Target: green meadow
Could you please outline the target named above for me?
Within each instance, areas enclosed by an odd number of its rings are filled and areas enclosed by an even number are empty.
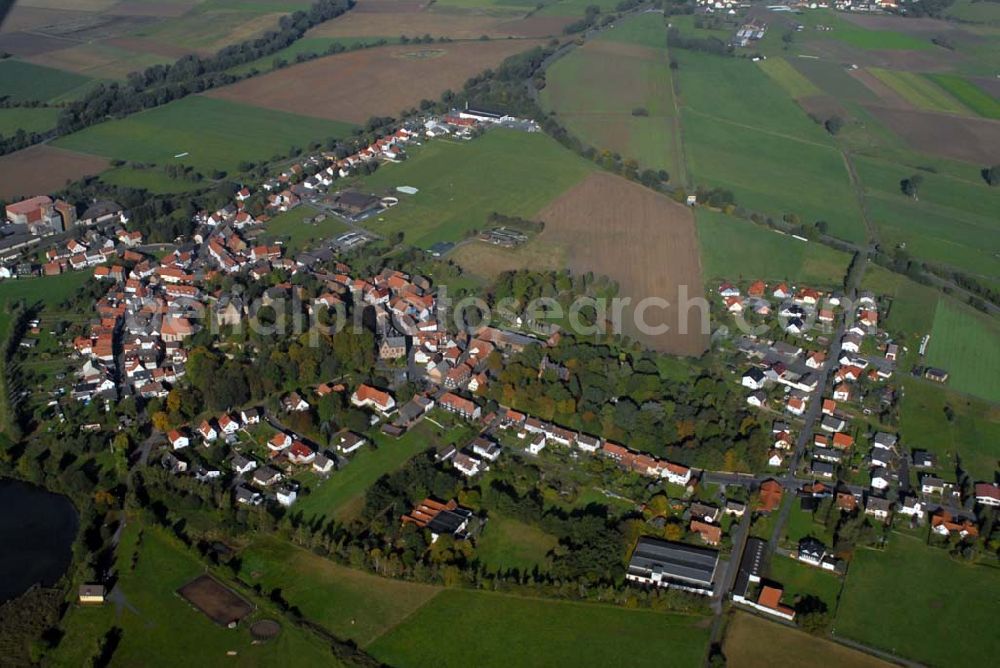
[[[1000,458],[996,445],[1000,440],[1000,406],[969,396],[922,379],[908,378],[904,381],[900,417],[900,435],[908,447],[927,450],[938,454],[940,470],[950,475],[959,463],[976,480],[992,480]],[[952,417],[947,419],[948,411]]]
[[[81,91],[94,80],[82,75],[20,61],[12,58],[0,60],[0,98],[9,97],[14,101],[48,101]]]
[[[300,206],[290,211],[278,214],[268,221],[265,226],[264,236],[268,239],[282,242],[287,253],[299,251],[314,245],[320,241],[333,238],[351,229],[347,224],[328,214],[322,222],[305,222],[319,214],[318,210],[308,206]]]
[[[734,279],[753,280],[785,280],[825,286],[837,286],[842,284],[850,259],[849,255],[815,242],[804,242],[748,221],[699,207],[695,212],[704,277],[708,280]]]
[[[917,108],[931,111],[960,114],[967,113],[967,109],[962,104],[929,78],[917,73],[877,68],[868,68],[869,72]]]
[[[752,61],[678,50],[673,53],[679,62],[680,92],[686,158],[695,183],[732,190],[738,205],[777,217],[795,213],[805,225],[825,220],[832,235],[860,243],[865,237],[865,231],[842,157],[828,134],[802,111],[780,85]]]
[[[354,126],[200,96],[189,97],[118,120],[98,124],[59,139],[54,145],[72,150],[126,160],[163,165],[173,162],[188,165],[208,176],[215,170],[236,172],[241,161],[259,162],[280,155],[286,155],[293,146],[303,148],[313,141],[348,136]]]
[[[385,165],[372,175],[359,181],[359,188],[375,192],[390,192],[400,198],[400,204],[377,219],[369,219],[365,224],[377,232],[389,235],[403,231],[407,243],[425,248],[439,241],[459,241],[474,229],[482,229],[490,213],[495,212],[531,218],[553,199],[578,182],[596,167],[575,155],[544,134],[495,129],[472,141],[461,142],[445,139],[436,139],[412,151],[410,158],[402,163]],[[405,195],[394,192],[397,186],[413,186],[420,191],[414,195]]]
[[[541,100],[544,107],[555,112],[557,120],[586,144],[620,154],[623,158],[636,160],[642,168],[664,169],[678,177],[683,171],[677,133],[671,76],[666,48],[666,28],[659,14],[641,14],[622,22],[603,34],[590,45],[576,49],[554,63],[546,72],[547,85],[541,92]],[[624,44],[625,48],[606,48],[602,43]]]
[[[926,664],[940,666],[958,666],[991,665],[1000,650],[1000,634],[996,634],[996,601],[1000,599],[1000,569],[995,565],[961,563],[950,558],[946,550],[926,546],[922,540],[895,533],[885,551],[862,549],[855,553],[834,624],[834,633]],[[943,642],[943,620],[950,620],[961,625],[962,642]]]
[[[481,535],[477,541],[477,557],[491,570],[504,571],[516,569],[526,573],[537,567],[544,572],[548,560],[546,554],[557,546],[557,538],[535,526],[507,517],[491,515]]]
[[[934,82],[975,113],[986,118],[1000,119],[1000,102],[980,87],[966,78],[953,74],[938,73],[926,75]]]
[[[366,649],[388,665],[443,668],[473,666],[485,668],[531,665],[540,666],[568,665],[583,667],[603,667],[611,665],[693,667],[702,665],[707,647],[709,632],[706,618],[567,601],[537,599],[486,592],[448,589],[444,591]],[[467,642],[450,642],[442,638],[441,629],[453,628],[457,624],[475,634],[474,640]]]
[[[1000,402],[1000,322],[952,300],[941,300],[935,314],[927,360],[930,365],[947,369],[950,374],[948,385],[957,390],[995,402]]]
[[[100,180],[106,184],[146,190],[154,194],[160,194],[186,192],[211,187],[212,183],[206,180],[200,181],[194,181],[169,177],[160,167],[136,168],[126,165],[112,168],[100,174]]]
[[[838,598],[840,594],[842,582],[836,575],[827,571],[804,564],[783,555],[775,554],[771,556],[770,569],[770,578],[781,584],[785,592],[783,599],[787,604],[793,604],[796,597],[815,596],[823,601],[831,612],[836,610]]]
[[[10,136],[21,130],[28,132],[43,132],[55,128],[60,110],[56,108],[16,108],[0,108],[0,136]]]

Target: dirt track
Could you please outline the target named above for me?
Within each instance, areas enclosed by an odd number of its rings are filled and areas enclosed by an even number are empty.
[[[540,42],[525,40],[504,40],[499,41],[390,46],[361,50],[315,60],[283,69],[210,92],[208,96],[325,119],[362,123],[376,115],[398,115],[401,110],[415,106],[423,99],[437,99],[447,89],[458,89],[472,76],[497,65],[508,56],[530,49]]]
[[[698,355],[707,348],[708,332],[701,333],[698,309],[690,310],[686,335],[679,331],[684,319],[677,305],[680,301],[679,290],[685,289],[689,299],[703,296],[701,268],[693,216],[689,209],[665,197],[622,178],[605,173],[595,173],[551,203],[537,217],[547,224],[537,242],[561,246],[573,272],[591,271],[609,276],[619,282],[620,296],[633,298],[633,304],[646,297],[658,297],[671,302],[665,310],[652,305],[645,313],[645,321],[651,325],[667,324],[671,330],[660,334],[640,334],[627,308],[625,332],[655,349],[675,354]]]

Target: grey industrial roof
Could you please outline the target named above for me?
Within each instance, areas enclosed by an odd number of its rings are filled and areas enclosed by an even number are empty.
[[[641,538],[634,551],[628,569],[638,575],[660,573],[667,577],[710,586],[718,563],[718,551],[680,543],[664,541],[650,538]]]

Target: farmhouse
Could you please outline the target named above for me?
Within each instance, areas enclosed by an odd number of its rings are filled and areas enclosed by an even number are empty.
[[[629,581],[641,584],[675,588],[704,595],[711,595],[719,559],[719,551],[645,537],[641,537],[631,557],[626,576]]]
[[[402,516],[402,523],[428,529],[431,533],[433,543],[442,535],[447,535],[462,539],[466,537],[465,530],[472,515],[472,511],[462,507],[453,499],[444,504],[432,498],[428,497],[421,502],[409,513]]]

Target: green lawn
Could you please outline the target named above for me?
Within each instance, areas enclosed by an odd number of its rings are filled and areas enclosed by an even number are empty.
[[[747,221],[699,207],[695,211],[704,277],[708,280],[725,279],[744,279],[785,280],[827,286],[841,286],[850,259],[849,255],[815,242],[804,242]]]
[[[959,462],[974,480],[992,480],[1000,463],[1000,453],[995,445],[1000,442],[1000,409],[997,405],[963,395],[928,381],[909,378],[904,382],[900,416],[900,432],[902,440],[911,448],[928,450],[937,453],[941,472],[951,475]],[[946,405],[954,415],[950,421],[946,416]]]
[[[346,467],[333,473],[329,478],[316,484],[307,495],[302,496],[294,508],[306,518],[317,516],[335,517],[341,519],[351,516],[361,508],[364,492],[383,475],[397,469],[414,456],[440,444],[457,442],[467,436],[471,439],[468,427],[462,424],[440,434],[440,430],[425,419],[399,439],[394,439],[378,432],[373,438],[376,448],[369,443],[352,456]]]
[[[351,229],[348,225],[328,214],[322,222],[312,223],[305,223],[304,219],[312,219],[319,211],[311,206],[300,206],[290,211],[278,214],[266,223],[265,235],[268,239],[281,240],[286,248],[286,252],[292,253],[307,248],[324,239],[330,239]]]
[[[369,191],[394,191],[397,186],[413,186],[420,190],[415,196],[399,195],[401,203],[378,220],[369,219],[367,223],[374,231],[389,235],[403,231],[407,243],[425,248],[439,241],[459,241],[472,229],[482,229],[489,214],[493,211],[530,218],[557,196],[575,184],[596,167],[575,155],[544,134],[495,129],[472,141],[465,142],[437,139],[414,151],[409,160],[399,164],[384,165],[373,175],[360,181],[359,187]]]
[[[63,148],[115,158],[160,165],[176,162],[191,166],[208,176],[214,170],[235,172],[239,163],[244,160],[257,162],[288,153],[292,146],[303,148],[313,141],[349,135],[353,126],[201,96],[190,96],[180,100],[118,120],[103,123],[61,138],[54,144]]]
[[[431,667],[438,668],[476,666],[480,668],[520,666],[548,666],[603,667],[612,665],[675,667],[702,665],[708,639],[708,626],[704,618],[565,601],[525,598],[493,593],[461,590],[445,590],[401,624],[368,647],[369,651],[386,664],[410,668]],[[441,631],[457,625],[471,634],[467,642],[454,642],[442,637]]]
[[[949,387],[995,402],[1000,402],[1000,323],[968,307],[949,300],[941,300],[935,314],[927,360],[930,365],[946,369],[950,372]]]
[[[364,646],[402,621],[443,590],[437,587],[384,578],[342,566],[284,541],[273,538],[261,538],[241,553],[241,578],[251,584],[260,584],[266,592],[279,587],[285,599],[300,609],[306,617],[337,635]]]
[[[339,665],[322,639],[291,626],[266,600],[256,600],[257,609],[247,621],[264,618],[277,619],[283,623],[279,637],[266,643],[254,643],[245,622],[236,630],[219,626],[175,593],[178,588],[206,571],[206,567],[186,547],[154,525],[143,528],[137,567],[131,570],[131,558],[139,527],[130,523],[119,549],[119,586],[127,603],[120,608],[111,603],[98,607],[71,607],[63,626],[66,635],[51,658],[53,665],[89,665],[90,658],[97,654],[99,640],[114,625],[122,630],[121,641],[113,656],[111,666],[176,665],[186,663],[199,666]]]
[[[882,319],[882,326],[896,337],[908,338],[914,350],[921,337],[930,332],[933,325],[934,317],[941,294],[933,288],[919,284],[901,275],[875,265],[871,265],[867,268],[862,284],[862,289],[874,291],[877,295],[892,297],[888,312]]]
[[[786,602],[792,602],[797,597],[812,595],[822,599],[832,614],[836,609],[841,587],[841,580],[831,572],[807,565],[782,555],[775,554],[771,557],[769,577],[783,585]]]
[[[64,273],[58,276],[21,279],[9,279],[0,281],[0,335],[0,341],[6,339],[11,321],[6,314],[7,304],[17,300],[23,300],[30,305],[41,301],[44,308],[54,308],[74,294],[81,285],[92,279],[92,272],[86,271]]]
[[[110,169],[100,174],[100,180],[108,184],[146,190],[154,194],[159,194],[187,192],[212,186],[212,182],[206,180],[196,181],[173,178],[169,176],[160,168],[154,167],[139,169],[130,167],[126,165]]]
[[[58,108],[2,108],[0,112],[0,136],[10,136],[21,130],[28,132],[43,132],[54,128],[60,111]]]
[[[9,96],[13,101],[27,101],[31,100],[48,101],[82,89],[92,81],[88,77],[52,68],[36,65],[11,58],[0,60],[0,98]]]
[[[576,49],[556,62],[547,70],[546,85],[540,95],[544,107],[555,112],[560,123],[587,145],[620,154],[623,158],[636,160],[642,168],[665,169],[674,176],[680,176],[683,170],[675,125],[675,113],[670,69],[666,49],[666,31],[661,14],[642,14],[621,23],[587,46]],[[614,42],[633,46],[626,48],[608,49],[602,42]],[[633,110],[644,109],[647,115],[633,115]]]
[[[534,526],[506,517],[491,515],[477,544],[477,556],[489,569],[502,571],[517,569],[523,572],[530,571],[536,567],[544,572],[547,562],[547,553],[557,546],[557,538]]]
[[[1000,570],[995,566],[965,564],[952,560],[946,551],[926,546],[921,540],[896,534],[884,552],[863,549],[855,554],[840,603],[834,629],[836,634],[935,666],[961,666],[992,665],[1000,650],[1000,634],[996,633],[996,603],[1000,598]],[[943,642],[942,629],[949,624],[957,624],[962,630],[962,642]]]
[[[926,75],[934,82],[975,113],[986,118],[1000,119],[1000,102],[995,98],[974,83],[959,75],[938,73]]]

